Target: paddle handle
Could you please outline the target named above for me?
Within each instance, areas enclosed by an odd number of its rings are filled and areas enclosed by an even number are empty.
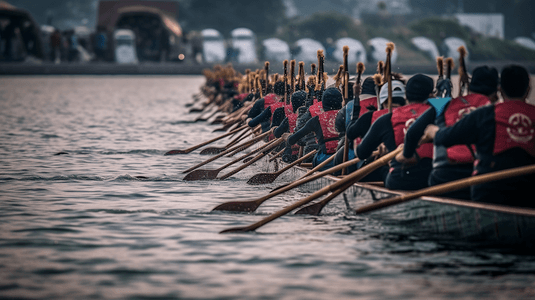
[[[330,185],[325,187],[303,199],[251,225],[241,228],[233,228],[222,231],[221,233],[232,232],[242,232],[253,231],[277,218],[286,214],[293,210],[314,200],[330,192],[335,191],[343,187],[349,186],[378,168],[386,164],[398,154],[402,151],[403,147],[400,147],[366,166],[338,181]]]
[[[307,177],[315,172],[319,170],[328,164],[335,159],[335,155],[333,155],[327,159],[309,171],[303,176],[300,179]]]
[[[282,139],[284,138],[278,138],[280,139],[276,140],[272,143],[266,148],[266,147],[260,148],[265,151],[259,154],[254,158],[250,161],[246,163],[232,171],[226,174],[219,178],[221,180],[225,179],[237,173],[260,159],[267,154],[266,151],[268,151],[274,148],[286,140]]]
[[[300,158],[283,168],[277,172],[275,173],[278,175],[279,175],[291,168],[298,164],[314,155],[317,151],[318,150],[313,150],[304,156]]]
[[[422,189],[418,191],[401,195],[393,198],[382,200],[372,204],[364,206],[356,210],[356,214],[360,214],[387,207],[425,196],[437,195],[453,191],[470,187],[470,186],[494,181],[504,179],[531,174],[535,173],[535,165],[528,165],[530,166],[521,167],[475,176],[446,183]]]
[[[270,161],[268,162],[271,162],[282,155],[286,149],[284,148],[268,160]]]
[[[223,138],[231,135],[247,127],[247,125],[245,125],[241,127],[233,130],[215,138],[211,140],[205,142],[198,145],[185,150],[186,153],[188,153],[204,146]]]
[[[263,134],[258,136],[252,140],[244,142],[240,144],[230,148],[216,155],[209,159],[190,168],[182,172],[184,173],[188,173],[200,167],[221,157],[229,153],[238,149],[242,149],[240,151],[245,149],[249,146],[265,137],[265,135],[269,134],[269,132],[267,132]]]

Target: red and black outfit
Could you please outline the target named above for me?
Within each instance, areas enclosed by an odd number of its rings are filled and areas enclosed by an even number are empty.
[[[395,150],[398,146],[404,142],[405,133],[410,125],[422,114],[430,107],[428,103],[415,103],[400,107],[395,108],[392,113],[388,113],[381,116],[373,123],[357,148],[356,156],[365,159],[371,156],[372,152],[376,150],[379,145],[383,142],[389,152]],[[429,174],[432,168],[432,144],[429,144],[420,146],[416,151],[418,157],[418,161],[415,165],[407,166],[394,160],[391,163],[388,174],[384,180],[386,188],[401,190],[414,190],[427,187],[427,182]],[[383,113],[379,110],[378,114]]]
[[[443,109],[432,107],[418,118],[410,127],[405,137],[403,155],[408,158],[412,157],[425,130],[428,125],[434,124],[442,128],[453,126],[458,121],[465,116],[479,107],[490,104],[489,98],[484,95],[476,93],[456,98],[449,101]],[[435,145],[434,149],[433,164],[433,169],[430,174],[428,182],[430,186],[440,184],[467,177],[471,175],[475,158],[474,154],[475,150],[474,145],[457,145],[447,148],[441,145]],[[470,189],[465,189],[442,195],[445,196],[463,199],[470,199]]]
[[[436,146],[443,146],[448,148],[455,145],[465,145],[474,144],[477,152],[472,174],[483,174],[527,165],[535,163],[535,106],[521,101],[506,101],[505,102],[479,108],[463,118],[451,127],[440,129],[436,134],[434,141]],[[528,196],[535,181],[535,174],[473,186],[471,190],[471,197],[473,201],[485,202],[528,207],[535,207],[535,202]]]

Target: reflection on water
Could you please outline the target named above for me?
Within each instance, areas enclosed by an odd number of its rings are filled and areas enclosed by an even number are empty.
[[[207,158],[196,151],[186,155],[162,156],[167,150],[184,149],[219,135],[204,123],[183,122],[194,120],[199,114],[189,114],[185,106],[203,82],[202,77],[173,77],[111,76],[107,77],[5,77],[0,80],[0,233],[0,298],[41,299],[173,299],[201,298],[206,299],[289,299],[381,299],[480,298],[527,299],[535,296],[535,259],[531,256],[481,249],[456,248],[408,235],[390,234],[375,230],[381,226],[365,218],[351,215],[343,203],[332,203],[336,207],[320,217],[286,216],[260,229],[257,233],[220,235],[219,231],[229,227],[249,224],[303,196],[297,190],[268,201],[252,214],[210,212],[219,203],[263,195],[289,178],[282,176],[269,186],[250,186],[244,182],[259,170],[251,167],[224,181],[184,182],[182,171]],[[204,168],[216,168],[231,160],[227,157],[209,164]],[[225,139],[213,145],[225,145]]]

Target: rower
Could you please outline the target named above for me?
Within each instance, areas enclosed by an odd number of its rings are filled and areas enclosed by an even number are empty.
[[[321,110],[313,106],[310,107],[309,112],[312,118],[300,129],[292,135],[287,138],[288,145],[293,145],[300,139],[309,133],[313,132],[316,136],[316,140],[319,146],[319,150],[314,157],[313,162],[313,166],[315,166],[327,159],[336,152],[339,137],[339,133],[336,131],[334,126],[336,115],[342,106],[343,97],[340,91],[335,88],[327,88],[324,92],[322,96],[321,106]],[[325,167],[325,168],[329,168],[332,166],[332,162]]]
[[[297,111],[298,116],[294,132],[298,131],[305,126],[308,121],[312,118],[309,108],[318,102],[318,98],[316,95],[321,91],[316,91],[316,76],[310,76],[308,80],[306,85],[308,90],[306,101],[304,106],[299,107]],[[305,155],[312,151],[320,149],[316,141],[315,134],[312,132],[299,139],[296,144],[303,148],[303,155]],[[312,163],[313,157],[304,161],[306,163]]]
[[[498,72],[495,68],[484,66],[474,69],[469,87],[469,91],[468,95],[455,98],[445,104],[445,108],[432,106],[414,122],[408,130],[405,139],[403,152],[396,157],[397,162],[407,162],[409,157],[414,158],[415,151],[427,125],[435,124],[442,128],[451,126],[465,116],[479,107],[496,102],[499,77]],[[443,146],[435,146],[433,157],[433,169],[429,177],[429,185],[431,186],[469,177],[473,170],[473,163],[475,162],[473,145],[458,145],[447,148]],[[443,195],[444,196],[463,199],[470,199],[470,188]]]
[[[388,84],[381,85],[379,100],[381,106],[381,110],[369,110],[357,119],[353,121],[348,129],[347,136],[352,143],[356,146],[358,140],[362,139],[366,134],[374,122],[380,117],[388,113],[387,101],[388,97]],[[397,108],[406,104],[405,95],[405,83],[400,80],[392,80],[392,108]],[[385,166],[373,172],[360,181],[384,181],[385,178],[388,172],[388,167]],[[348,174],[367,164],[371,160],[364,160],[348,168]],[[334,163],[336,165],[342,163],[343,158],[342,155],[337,152]],[[348,160],[355,158],[354,149],[353,147],[348,154]]]
[[[501,73],[500,91],[504,101],[491,106],[486,106],[479,108],[461,119],[451,127],[441,128],[435,125],[427,126],[422,142],[427,142],[433,140],[435,145],[449,148],[454,145],[466,145],[474,144],[477,151],[477,159],[474,164],[473,175],[491,173],[497,171],[526,165],[535,164],[535,106],[526,102],[530,89],[530,77],[524,66],[512,65],[504,68]],[[530,175],[476,185],[471,188],[471,197],[472,201],[502,204],[514,206],[535,207],[535,203],[529,195],[532,189],[532,185],[535,180],[535,175]]]
[[[306,100],[307,94],[303,91],[298,91],[293,93],[291,97],[291,104],[284,107],[277,108],[274,113],[274,116],[272,122],[271,127],[278,126],[274,131],[275,138],[280,138],[285,132],[294,133],[297,121],[298,115],[298,109],[304,105]],[[282,157],[283,161],[287,162],[291,162],[295,161],[298,157],[299,151],[299,146],[293,145],[295,146],[287,146],[285,151]],[[283,117],[282,121],[279,120]]]
[[[284,102],[279,101],[283,98],[285,91],[284,82],[279,81],[274,84],[274,93],[271,93],[262,98],[257,100],[249,112],[247,119],[251,119],[248,123],[249,127],[254,127],[261,123],[262,126],[262,132],[266,132],[269,128],[271,124],[272,110],[274,111],[276,107],[284,106]],[[273,107],[271,106],[276,105]]]
[[[423,74],[416,74],[408,80],[406,87],[406,97],[409,104],[399,107],[377,119],[371,126],[359,145],[357,146],[356,153],[359,158],[366,159],[370,157],[374,151],[383,143],[389,153],[394,150],[403,143],[405,133],[408,127],[424,112],[430,107],[426,102],[433,91],[434,86],[433,79]],[[414,162],[410,165],[392,161],[390,170],[385,179],[385,187],[398,190],[414,190],[427,187],[427,182],[429,174],[432,168],[432,145],[423,145],[417,149],[419,160]]]

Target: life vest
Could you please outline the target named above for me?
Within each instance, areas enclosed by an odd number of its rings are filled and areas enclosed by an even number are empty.
[[[375,107],[377,110],[378,106],[377,101],[377,97],[373,97],[365,99],[359,101],[361,108],[359,117],[363,115],[365,113],[369,111],[367,108],[371,106]],[[366,109],[363,109],[364,108]]]
[[[244,98],[245,100],[249,94],[250,93],[244,93],[240,94],[236,96],[235,95],[235,99],[236,99],[241,102],[243,102]]]
[[[298,115],[300,115],[296,112],[297,113],[293,113],[293,108],[291,104],[287,104],[289,105],[285,105],[285,114],[288,120],[289,125],[289,129],[290,133],[292,133],[296,130],[295,129],[297,123]]]
[[[520,148],[524,150],[533,157],[535,157],[535,106],[521,101],[508,101],[495,105],[495,121],[496,125],[495,134],[494,155],[499,154],[507,150],[514,148]]]
[[[391,121],[394,133],[395,142],[397,146],[403,143],[407,131],[411,124],[422,114],[428,109],[430,108],[430,105],[426,103],[416,103],[396,108],[392,113]],[[433,143],[427,143],[418,147],[416,151],[420,158],[433,158]]]
[[[481,94],[471,94],[466,96],[462,96],[451,100],[441,116],[437,120],[437,125],[442,128],[445,127],[451,127],[462,118],[479,107],[490,104],[489,98]],[[463,145],[457,145],[447,148],[443,146],[435,146],[434,151],[434,161],[433,166],[436,167],[444,166],[450,164],[469,164],[473,163],[475,159],[473,153],[475,153],[475,146]]]
[[[309,111],[312,117],[314,117],[318,115],[323,112],[323,107],[322,102],[315,102],[314,104],[309,107]]]
[[[299,115],[297,112],[293,114],[293,107],[291,104],[287,104],[284,109],[287,120],[288,118],[289,129],[290,133],[294,133],[297,122],[297,120]],[[296,144],[292,146],[292,155],[298,155],[300,146]]]
[[[327,154],[331,154],[335,153],[337,148],[339,135],[335,128],[335,121],[338,110],[329,110],[331,111],[322,112],[318,114],[319,120],[323,134],[323,137]]]
[[[280,98],[280,97],[273,93],[270,93],[264,97],[264,110],[268,107],[277,102],[279,102]],[[273,110],[272,111],[273,113]]]

